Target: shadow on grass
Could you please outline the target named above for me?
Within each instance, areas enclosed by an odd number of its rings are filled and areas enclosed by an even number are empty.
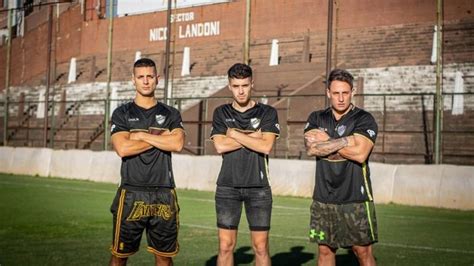
[[[337,254],[336,257],[336,265],[359,266],[359,263],[356,256],[352,250],[347,250],[347,254]]]
[[[245,264],[250,264],[254,259],[254,255],[251,250],[251,247],[247,246],[243,246],[235,250],[234,255],[234,265]],[[217,265],[217,255],[211,258],[207,261],[205,265],[208,266],[213,266]]]
[[[304,252],[303,253],[304,247],[302,246],[293,246],[295,247],[291,247],[289,252],[284,252],[275,254],[271,259],[272,263],[273,266],[285,266],[289,265],[296,266],[302,265],[307,262],[313,259],[314,259],[314,253]]]
[[[287,265],[297,266],[301,265],[315,258],[313,253],[303,252],[304,248],[303,246],[296,246],[291,248],[289,252],[278,253],[271,257],[272,265],[275,266],[289,266]],[[245,246],[237,249],[234,253],[234,265],[249,264],[254,261],[254,255],[250,246]],[[205,265],[208,266],[213,266],[217,265],[217,256],[214,256],[208,260]]]

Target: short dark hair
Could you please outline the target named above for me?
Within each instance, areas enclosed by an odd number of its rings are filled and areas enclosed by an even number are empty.
[[[244,79],[249,77],[252,78],[252,68],[249,66],[245,64],[241,63],[237,63],[228,69],[228,77],[229,79],[233,78],[238,79]]]
[[[138,59],[134,64],[133,68],[148,67],[153,67],[155,70],[156,73],[156,65],[154,61],[148,58],[140,58],[142,59]]]
[[[354,78],[347,70],[341,69],[335,69],[331,71],[329,75],[327,87],[329,90],[332,81],[336,81],[334,80],[345,82],[349,84],[352,90],[353,86],[353,82]]]

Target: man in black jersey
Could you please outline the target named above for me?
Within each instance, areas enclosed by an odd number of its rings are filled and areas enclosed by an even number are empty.
[[[211,137],[217,152],[223,156],[223,162],[218,178],[215,199],[219,242],[218,265],[233,265],[233,252],[236,245],[238,224],[240,220],[243,202],[245,208],[247,219],[251,233],[252,245],[256,259],[256,265],[270,265],[268,241],[272,204],[272,197],[268,177],[268,156],[280,131],[278,121],[277,112],[273,107],[251,100],[251,92],[253,85],[252,70],[248,65],[237,63],[228,70],[229,89],[233,97],[233,102],[218,107],[214,110]]]
[[[375,142],[377,134],[377,124],[371,114],[355,106],[351,102],[353,95],[353,77],[348,71],[336,69],[329,74],[327,93],[330,103],[329,108],[311,113],[304,130],[305,134],[305,145],[309,156],[316,156],[316,179],[311,209],[310,240],[318,243],[319,250],[318,265],[335,265],[335,253],[338,247],[352,248],[361,265],[375,265],[375,260],[372,253],[372,244],[377,242],[377,229],[368,162],[369,157]]]
[[[178,215],[179,211],[171,162],[171,152],[180,152],[184,142],[184,131],[180,113],[174,108],[159,102],[155,99],[154,94],[159,78],[155,64],[152,60],[144,58],[136,61],[133,69],[132,80],[136,90],[134,101],[125,104],[117,108],[112,114],[111,138],[114,149],[122,159],[120,185],[111,207],[111,211],[113,215],[113,238],[110,265],[125,265],[128,257],[138,251],[142,234],[146,228],[148,244],[148,251],[154,254],[156,265],[172,265],[172,257],[176,255],[179,249],[177,238],[179,222]]]

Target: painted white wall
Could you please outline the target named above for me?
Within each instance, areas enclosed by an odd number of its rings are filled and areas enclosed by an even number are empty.
[[[437,207],[470,210],[474,210],[474,166],[438,165],[394,165],[378,163],[370,163],[372,184],[375,203],[396,203],[408,205]],[[54,150],[42,148],[24,148],[0,147],[0,172],[6,173],[32,175],[61,177],[71,179],[78,179],[119,184],[120,178],[120,169],[121,159],[113,152],[109,151],[97,152],[85,150]],[[270,181],[274,195],[281,195],[311,197],[314,185],[315,162],[302,160],[270,159]],[[216,179],[223,159],[219,156],[195,156],[174,154],[172,163],[177,187],[183,189],[193,189],[205,191],[214,191]]]

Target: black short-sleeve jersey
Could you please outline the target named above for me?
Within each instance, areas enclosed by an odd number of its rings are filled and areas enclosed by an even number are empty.
[[[162,103],[158,103],[154,107],[147,109],[142,108],[133,102],[129,102],[119,107],[113,112],[112,119],[111,134],[124,131],[129,132],[141,131],[158,135],[164,132],[176,129],[183,129],[181,116],[178,110]],[[140,186],[175,187],[171,159],[171,152],[158,149],[159,148],[152,148],[139,154],[122,158],[121,173],[121,184],[125,185]]]
[[[243,147],[237,150],[222,154],[223,161],[216,185],[222,186],[237,187],[262,187],[269,186],[268,177],[268,156]],[[233,108],[231,104],[226,104],[218,107],[214,110],[211,137],[212,138],[217,135],[226,135],[227,128],[232,128],[245,133],[255,132],[259,130],[264,134],[275,134],[278,138],[280,131],[276,109],[268,105],[256,103],[255,106],[249,109],[244,112],[240,112]]]
[[[362,164],[349,160],[331,160],[326,157],[316,157],[316,181],[313,195],[313,199],[325,203],[340,204],[344,203],[369,201],[373,201],[368,159]],[[353,106],[350,111],[338,120],[337,122],[330,107],[326,110],[311,112],[304,130],[305,133],[311,130],[317,129],[325,131],[332,139],[335,139],[351,135],[362,135],[374,143],[378,132],[378,128],[374,118],[371,114],[359,108]]]

